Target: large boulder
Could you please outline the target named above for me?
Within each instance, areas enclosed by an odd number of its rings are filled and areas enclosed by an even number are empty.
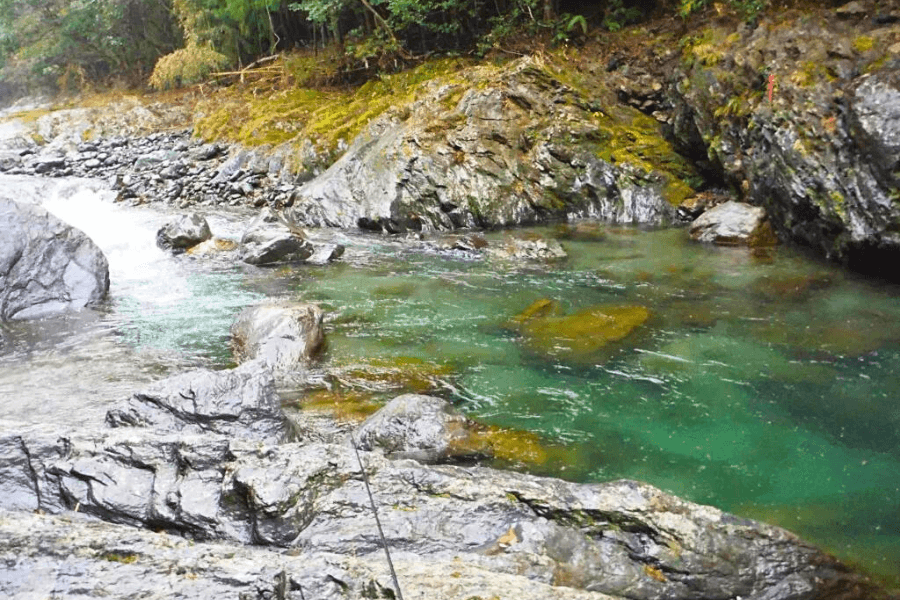
[[[110,426],[150,427],[167,432],[212,432],[239,438],[257,440],[268,443],[277,443],[289,439],[291,428],[281,408],[280,399],[275,391],[272,374],[258,363],[249,363],[233,370],[213,371],[202,369],[173,376],[152,385],[145,390],[134,394],[120,405],[108,411],[106,421]]]
[[[775,245],[777,239],[771,229],[764,209],[740,202],[728,201],[709,210],[693,221],[690,227],[690,234],[693,239],[703,242],[732,246],[742,245],[753,246]]]
[[[361,454],[386,540],[394,554],[405,590],[422,590],[437,579],[463,579],[480,571],[495,573],[495,583],[485,583],[487,591],[511,581],[514,590],[525,584],[552,598],[715,600],[738,597],[757,600],[796,600],[807,598],[877,599],[888,596],[834,560],[786,531],[681,500],[648,485],[632,481],[580,484],[477,467],[427,466],[411,460],[390,461],[378,453]],[[77,571],[65,571],[67,580],[95,586],[99,559],[142,565],[154,581],[165,581],[164,570],[156,567],[159,551],[140,552],[147,534],[136,530],[127,542],[90,546],[97,530],[44,516],[74,510],[111,522],[176,533],[198,540],[290,548],[274,564],[291,581],[302,581],[308,598],[333,597],[304,566],[332,556],[342,566],[354,556],[369,565],[383,557],[355,451],[347,445],[295,443],[271,446],[215,434],[169,436],[148,430],[64,431],[48,426],[0,422],[0,509],[22,511],[22,525],[15,516],[0,515],[0,555],[5,558],[0,590],[25,593],[27,566],[43,564],[51,578],[74,559],[85,561]],[[212,578],[210,586],[224,585],[215,574],[239,569],[209,548],[198,546],[197,576]],[[358,577],[371,577],[367,568],[361,573],[334,573],[346,598],[365,598]],[[171,562],[184,564],[180,541],[157,537],[156,548],[173,546]],[[241,560],[246,577],[236,577],[248,586],[259,580],[259,563]],[[269,565],[272,555],[260,548],[260,561]],[[379,580],[385,588],[390,580],[381,566]],[[228,550],[247,558],[249,549]],[[70,544],[83,545],[86,554],[74,551]],[[33,535],[47,545],[23,539]],[[37,527],[23,535],[25,524]],[[72,532],[87,532],[84,541]]]
[[[241,260],[249,264],[258,265],[263,265],[281,262],[302,262],[313,256],[316,249],[303,235],[300,231],[287,225],[276,213],[267,208],[262,211],[248,227],[241,240]]]
[[[240,313],[231,328],[231,345],[235,360],[239,363],[254,360],[260,361],[275,372],[278,377],[289,376],[303,372],[324,345],[323,311],[317,305],[309,304],[270,303],[245,309]]]
[[[34,318],[95,304],[104,298],[109,288],[108,263],[103,254],[84,233],[67,225],[40,207],[18,203],[7,199],[0,199],[0,320]]]
[[[674,215],[673,207],[692,191],[685,181],[694,171],[663,139],[659,123],[633,109],[617,106],[614,97],[602,87],[589,91],[564,84],[554,73],[554,68],[536,59],[523,59],[503,68],[487,66],[468,69],[465,82],[456,75],[445,80],[438,78],[424,87],[415,102],[387,113],[373,122],[334,165],[298,190],[293,207],[285,211],[292,223],[315,226],[358,227],[392,233],[476,227],[511,226],[581,216],[626,223],[668,223]]]
[[[395,398],[371,416],[357,429],[355,438],[359,448],[368,451],[379,449],[391,456],[414,458],[422,462],[436,462],[447,459],[451,454],[456,443],[467,436],[466,427],[467,419],[443,399],[417,394],[406,394]]]
[[[191,213],[181,217],[175,221],[168,223],[158,230],[156,242],[160,248],[177,252],[183,252],[195,246],[212,238],[212,233],[207,221],[203,216],[197,213]]]

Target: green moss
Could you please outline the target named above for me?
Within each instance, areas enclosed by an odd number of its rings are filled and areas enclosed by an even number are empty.
[[[134,564],[137,560],[137,554],[131,554],[105,553],[103,556],[104,559],[111,562],[116,562],[124,564]]]
[[[548,460],[548,452],[542,443],[538,435],[532,432],[511,430],[498,427],[481,425],[477,427],[466,436],[454,439],[452,443],[452,454],[458,455],[477,454],[485,455],[506,463],[534,465],[545,465]]]
[[[443,59],[427,62],[412,70],[375,79],[353,91],[327,91],[304,88],[295,88],[273,93],[266,93],[258,87],[251,86],[230,88],[219,92],[198,108],[198,117],[195,122],[195,132],[204,139],[229,139],[249,146],[274,145],[290,141],[311,140],[319,152],[327,155],[336,153],[341,142],[349,143],[374,119],[391,109],[400,109],[416,100],[424,84],[440,79],[455,83],[454,74],[468,63],[460,59]],[[302,72],[305,67],[296,67]]]
[[[867,52],[873,48],[874,44],[874,38],[870,36],[864,35],[860,35],[853,40],[853,47],[855,51],[859,53],[863,53]]]
[[[326,390],[318,390],[309,394],[299,403],[304,410],[318,410],[328,412],[337,420],[347,422],[360,422],[376,412],[382,405],[370,394],[352,391],[347,392]]]
[[[740,39],[739,37],[734,39],[726,36],[723,29],[708,28],[695,35],[687,36],[681,40],[682,58],[686,64],[701,65],[705,67],[715,67],[723,58],[725,52],[731,44]]]
[[[576,362],[595,361],[598,353],[612,343],[623,339],[645,323],[650,318],[650,311],[642,306],[593,306],[566,316],[556,315],[552,305],[545,308],[534,304],[511,321],[522,335],[525,346],[534,352]]]
[[[610,114],[596,114],[595,118],[599,128],[599,137],[596,154],[600,158],[609,162],[619,164],[628,164],[642,172],[645,178],[661,182],[663,197],[674,206],[678,204],[695,193],[693,186],[700,182],[700,177],[691,163],[675,151],[672,146],[662,135],[659,124],[656,120],[637,111],[623,107],[618,107],[610,110]]]

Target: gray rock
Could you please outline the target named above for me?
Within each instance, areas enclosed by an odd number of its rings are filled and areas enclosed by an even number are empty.
[[[584,598],[591,593],[634,599],[711,600],[725,598],[780,600],[826,597],[835,589],[847,600],[884,598],[888,596],[823,553],[783,530],[686,502],[639,482],[623,481],[586,485],[481,468],[426,466],[410,460],[391,461],[376,453],[361,453],[386,538],[412,589],[419,589],[450,563],[460,566],[442,574],[448,581],[477,571],[494,573],[497,582],[530,582],[534,589]],[[305,580],[310,572],[293,570],[317,557],[335,557],[344,566],[353,556],[369,565],[383,557],[354,450],[348,446],[297,443],[268,446],[213,434],[168,436],[148,430],[62,431],[47,426],[0,422],[0,508],[59,514],[73,509],[107,521],[178,533],[195,539],[291,548],[273,566],[295,580]],[[89,546],[95,535],[76,524],[74,531],[87,531],[84,542],[63,524],[63,531],[33,512],[20,512],[36,540],[67,540],[43,544],[25,541],[15,517],[0,516],[0,552],[9,558],[0,577],[0,589],[21,589],[29,565],[54,565],[84,557],[71,544],[97,549],[85,556],[97,558],[104,552],[140,558],[145,555],[114,544]],[[158,549],[147,556],[169,556],[169,564],[184,564],[180,541],[156,537]],[[202,548],[196,552],[211,559],[197,562],[198,575],[215,580],[222,565]],[[89,559],[71,580],[92,584],[98,566]],[[241,560],[246,576],[234,576],[245,585],[258,581],[258,562]],[[359,581],[347,573],[337,577],[348,596],[357,598]],[[151,558],[146,570],[155,579],[162,575]],[[228,549],[243,558],[260,549]],[[137,542],[152,534],[136,531],[128,535]],[[377,580],[387,586],[386,571]],[[291,555],[309,559],[292,563]],[[320,593],[312,586],[308,598]]]
[[[324,345],[323,311],[314,304],[265,304],[243,310],[231,327],[231,345],[236,362],[260,361],[275,372],[277,377],[300,376]]]
[[[344,253],[346,247],[341,244],[319,244],[313,243],[314,250],[313,254],[306,259],[305,263],[316,265],[323,265],[328,264],[340,258]]]
[[[353,142],[347,152],[325,172],[298,189],[293,206],[284,213],[294,224],[316,226],[355,227],[392,233],[519,225],[575,217],[594,217],[624,223],[668,223],[675,211],[663,197],[671,176],[632,165],[615,165],[597,157],[598,141],[610,134],[599,128],[587,97],[562,83],[536,61],[526,58],[496,73],[472,71],[473,85],[432,85],[422,99],[404,110],[409,114],[390,113],[376,120]],[[630,120],[638,117],[638,112],[625,109]],[[625,121],[610,127],[625,126]]]
[[[315,253],[315,247],[303,237],[300,231],[287,225],[270,209],[266,208],[248,227],[241,240],[241,260],[249,264],[258,265],[263,265],[281,262],[304,262]]]
[[[758,245],[759,243],[773,240],[764,209],[744,203],[733,201],[729,201],[708,210],[690,224],[690,234],[693,239],[703,242],[721,245]]]
[[[672,116],[674,142],[687,154],[711,158],[706,168],[717,172],[751,204],[764,207],[778,236],[806,246],[827,257],[884,277],[897,278],[896,270],[889,267],[900,255],[900,204],[898,200],[898,133],[900,129],[900,63],[884,53],[893,41],[888,28],[871,29],[869,19],[838,21],[837,17],[827,15],[814,23],[795,21],[777,25],[770,21],[738,32],[725,28],[708,31],[710,39],[730,41],[712,45],[714,59],[704,60],[689,53],[675,74],[669,100],[677,108]],[[753,96],[749,91],[763,89],[760,74],[766,68],[774,83],[771,102],[766,94]],[[872,8],[869,2],[847,4],[845,13],[856,16]],[[873,51],[856,51],[846,40],[870,38]],[[798,69],[790,56],[803,56],[804,69]],[[722,98],[731,97],[726,107]]]
[[[487,246],[485,251],[490,255],[499,258],[509,260],[550,261],[563,259],[568,256],[559,242],[551,238],[541,239],[525,239],[517,237],[510,237],[502,243]]]
[[[359,448],[368,451],[379,449],[392,457],[404,457],[432,463],[447,460],[454,452],[454,442],[466,437],[466,418],[443,399],[418,394],[407,394],[395,398],[371,416],[357,429],[355,438]]]
[[[168,223],[157,231],[156,242],[160,248],[177,252],[183,252],[188,249],[212,238],[212,232],[205,218],[196,212],[181,217],[176,221]]]
[[[109,287],[109,276],[107,260],[93,242],[83,233],[67,225],[40,207],[16,203],[12,200],[0,199],[0,320],[35,318],[95,304],[104,299]]]
[[[213,432],[237,438],[257,440],[267,443],[283,442],[291,436],[290,426],[282,410],[271,373],[252,363],[233,370],[219,371],[197,370],[167,378],[132,396],[119,406],[108,411],[106,421],[110,426],[150,427],[168,432],[181,431],[194,433]]]
[[[96,594],[116,598],[220,600],[224,598],[305,600],[360,600],[390,597],[392,583],[381,554],[354,557],[321,552],[285,553],[262,547],[197,542],[170,535],[102,522],[76,513],[53,515],[0,511],[0,559],[5,567],[0,572],[0,595],[7,598],[78,598]],[[524,576],[492,572],[470,556],[455,558],[435,558],[424,562],[414,555],[394,554],[393,559],[405,598],[473,598],[514,597],[520,600],[615,600],[603,594],[547,585]]]

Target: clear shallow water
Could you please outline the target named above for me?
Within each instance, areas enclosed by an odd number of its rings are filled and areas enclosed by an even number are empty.
[[[579,481],[601,481],[622,477],[641,479],[689,499],[782,525],[900,586],[900,287],[866,281],[783,248],[760,257],[745,250],[712,248],[687,242],[682,231],[644,231],[602,226],[539,230],[546,235],[560,235],[570,259],[545,266],[469,260],[416,251],[382,237],[349,237],[344,261],[327,267],[256,269],[163,254],[154,247],[153,236],[166,217],[151,209],[124,209],[88,193],[46,201],[46,207],[90,233],[109,256],[113,281],[109,305],[75,316],[4,326],[0,358],[0,417],[95,423],[109,405],[147,382],[192,366],[228,367],[227,330],[238,310],[269,295],[318,302],[328,311],[328,349],[322,367],[365,370],[377,365],[412,365],[422,369],[434,390],[484,422],[538,433],[550,449],[547,462],[520,467]],[[585,359],[574,361],[529,350],[507,322],[534,301],[555,299],[567,314],[596,304],[637,305],[650,309],[650,320],[626,339]],[[237,238],[239,215],[211,215],[213,232]]]

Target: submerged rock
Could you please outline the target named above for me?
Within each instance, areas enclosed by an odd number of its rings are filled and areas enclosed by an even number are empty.
[[[568,256],[560,243],[552,238],[544,239],[524,239],[517,237],[511,237],[502,243],[489,245],[484,249],[488,255],[498,258],[512,260],[549,261],[560,260]]]
[[[773,246],[777,241],[768,222],[764,209],[739,202],[730,201],[719,205],[705,212],[701,216],[694,220],[690,227],[690,234],[693,239],[703,242],[732,246],[739,245],[755,246]]]
[[[104,255],[84,233],[67,225],[40,207],[23,204],[0,198],[0,320],[34,318],[80,308],[100,302],[105,296],[109,287],[108,263]]]
[[[157,246],[163,249],[178,252],[183,252],[195,246],[212,238],[212,233],[206,219],[198,213],[192,213],[181,217],[175,221],[168,223],[158,230],[156,240]]]
[[[622,340],[646,322],[650,316],[650,310],[641,306],[595,306],[586,308],[570,315],[561,316],[558,304],[547,300],[539,300],[509,322],[523,336],[525,347],[540,354],[578,362],[597,359],[597,353],[613,343]]]
[[[300,375],[324,345],[323,311],[314,304],[266,304],[244,309],[237,318],[231,328],[231,346],[237,363],[258,360],[274,371],[277,377],[282,378]]]

